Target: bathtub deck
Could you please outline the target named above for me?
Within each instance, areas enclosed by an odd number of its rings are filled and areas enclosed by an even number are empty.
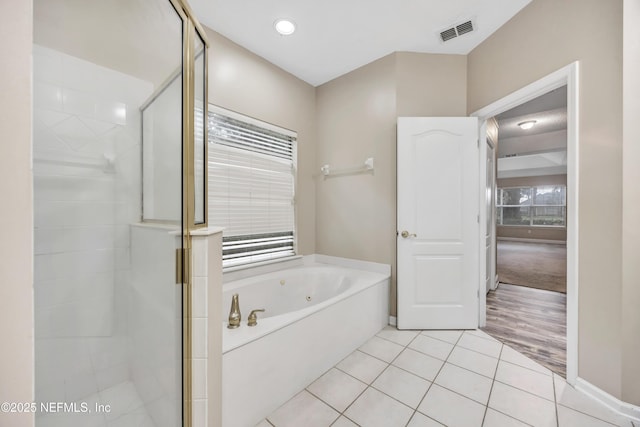
[[[453,426],[523,426],[527,424],[549,426],[632,426],[630,421],[572,388],[559,376],[481,331],[399,331],[391,327],[387,327],[263,420],[257,427],[276,427],[299,426],[311,427],[338,426],[386,427]]]

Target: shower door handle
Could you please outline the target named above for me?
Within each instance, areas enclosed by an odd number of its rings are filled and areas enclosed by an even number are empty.
[[[186,248],[176,248],[175,255],[175,280],[177,285],[181,285],[186,281],[189,276],[190,254],[190,249]]]

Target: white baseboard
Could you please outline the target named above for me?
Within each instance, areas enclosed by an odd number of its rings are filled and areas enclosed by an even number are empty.
[[[640,423],[640,407],[620,400],[585,380],[579,377],[576,380],[575,388],[580,391],[603,404],[612,410],[627,418],[635,423]]]
[[[389,316],[389,325],[393,326],[397,326],[397,317],[395,316]]]
[[[496,290],[500,282],[499,281],[499,277],[497,273],[495,276],[495,279],[491,285],[491,290]]]
[[[565,245],[566,247],[566,241],[560,240],[535,239],[531,238],[526,238],[504,237],[497,237],[498,242],[499,241],[512,241],[516,242],[539,243],[545,243],[552,244]]]

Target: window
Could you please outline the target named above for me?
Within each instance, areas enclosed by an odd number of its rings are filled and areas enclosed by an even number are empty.
[[[208,138],[209,146],[208,163],[209,224],[225,227],[223,238],[223,268],[243,265],[295,255],[295,206],[296,134],[256,120],[210,106],[208,125]]]
[[[499,188],[497,194],[497,224],[507,226],[525,226],[566,227],[566,185],[546,185],[544,186],[505,188]]]

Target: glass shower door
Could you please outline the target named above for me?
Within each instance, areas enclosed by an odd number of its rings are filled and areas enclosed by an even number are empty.
[[[184,133],[183,36],[187,21],[185,13],[170,0],[115,1],[34,0],[34,129],[35,283],[35,352],[36,426],[62,425],[72,427],[123,425],[170,427],[183,426],[183,313],[182,286],[176,285],[177,263],[184,243],[183,150]]]

